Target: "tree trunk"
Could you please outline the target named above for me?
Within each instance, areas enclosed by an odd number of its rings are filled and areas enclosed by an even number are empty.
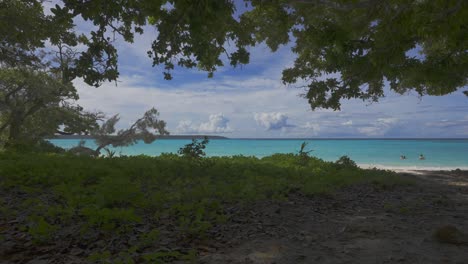
[[[11,114],[9,125],[8,127],[7,125],[8,131],[8,138],[6,144],[6,146],[15,146],[21,139],[21,127],[24,120],[23,116],[21,112],[16,111]]]

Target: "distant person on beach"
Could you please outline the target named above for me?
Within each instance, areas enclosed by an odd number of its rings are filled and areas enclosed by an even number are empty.
[[[425,158],[423,154],[420,154],[419,156],[419,160],[425,160]]]
[[[405,160],[406,158],[406,156],[405,155],[401,155],[400,158],[401,160]]]

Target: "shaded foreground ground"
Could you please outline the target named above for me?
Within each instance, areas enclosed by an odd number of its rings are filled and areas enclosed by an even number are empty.
[[[414,180],[415,184],[387,187],[370,183],[352,185],[327,194],[316,194],[305,196],[298,191],[290,193],[287,201],[266,201],[241,205],[236,204],[226,208],[227,213],[231,215],[226,223],[217,225],[210,229],[204,237],[172,237],[176,228],[169,223],[160,228],[158,247],[161,251],[174,252],[193,247],[197,253],[189,260],[172,261],[166,258],[171,263],[356,263],[468,263],[468,171],[438,172],[403,172],[403,176]],[[6,237],[0,245],[0,263],[27,263],[31,264],[60,263],[90,263],[89,252],[105,251],[136,243],[135,238],[129,235],[126,240],[103,237],[98,233],[83,240],[75,239],[79,230],[69,229],[70,235],[60,234],[64,239],[62,243],[51,243],[39,246],[26,239],[20,231],[12,231],[8,228],[16,223],[0,223],[2,236]],[[439,230],[448,230],[447,238],[440,241],[433,236]],[[137,225],[132,229],[143,234],[150,232],[146,227]],[[159,256],[153,261],[146,259],[144,263],[164,263]],[[119,263],[140,263],[141,258],[133,262],[123,260]],[[100,260],[99,263],[117,263],[114,261],[106,261]]]
[[[468,263],[468,176],[468,172],[455,171],[449,172],[416,171],[403,173],[405,177],[415,178],[415,184],[408,186],[398,186],[388,190],[383,190],[370,185],[347,187],[331,195],[308,198],[298,194],[288,202],[256,204],[222,230],[216,230],[220,243],[212,245],[200,259],[201,263]],[[448,231],[447,238],[441,241],[434,236],[438,232],[443,235],[444,231]],[[458,229],[452,234],[453,227]]]

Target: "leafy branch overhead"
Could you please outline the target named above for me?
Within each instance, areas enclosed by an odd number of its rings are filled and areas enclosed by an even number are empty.
[[[114,80],[118,77],[117,52],[114,40],[119,34],[126,42],[132,42],[147,26],[156,29],[157,33],[148,54],[154,65],[163,65],[164,78],[172,79],[171,73],[176,67],[197,68],[211,75],[227,61],[233,66],[250,63],[249,48],[263,42],[274,52],[282,45],[290,44],[296,56],[292,66],[284,69],[282,79],[284,83],[305,88],[304,96],[313,108],[340,109],[342,99],[357,99],[375,101],[384,96],[384,86],[388,85],[392,91],[402,94],[413,91],[421,95],[442,95],[454,92],[467,85],[468,67],[468,1],[454,0],[415,1],[411,0],[277,0],[273,1],[245,0],[244,4],[227,0],[188,1],[184,0],[154,1],[145,0],[127,1],[103,1],[64,0],[53,8],[51,15],[44,15],[41,1],[27,1],[5,0],[0,5],[0,63],[14,64],[18,60],[35,56],[35,51],[44,47],[44,43],[49,40],[52,45],[65,45],[72,48],[83,47],[66,71],[68,81],[81,76],[88,84],[99,86],[104,80]],[[92,30],[79,35],[72,22],[77,16],[95,25]]]

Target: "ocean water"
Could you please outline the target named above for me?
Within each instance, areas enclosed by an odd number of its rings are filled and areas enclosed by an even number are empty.
[[[335,161],[340,157],[346,155],[363,167],[397,168],[408,169],[468,169],[468,139],[407,139],[403,140],[390,139],[311,139],[307,140],[301,139],[212,139],[206,147],[207,156],[227,156],[238,155],[262,157],[277,153],[297,153],[302,142],[308,142],[308,148],[314,150],[309,154],[328,161]],[[142,154],[156,156],[162,153],[177,153],[178,149],[192,141],[181,139],[161,139],[147,145],[142,142],[132,146],[114,149],[118,154],[129,155],[138,155]],[[56,145],[65,148],[70,148],[77,145],[80,140],[64,139],[49,140]],[[95,147],[93,140],[86,140],[86,146]],[[418,160],[420,154],[426,156],[425,160]],[[399,155],[404,155],[408,158],[402,161]]]

